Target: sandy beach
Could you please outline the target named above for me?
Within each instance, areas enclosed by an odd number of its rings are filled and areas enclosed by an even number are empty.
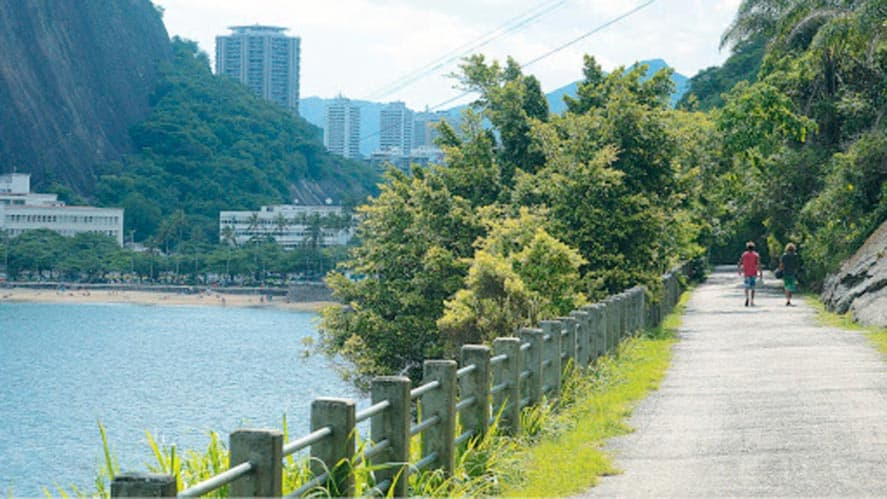
[[[197,306],[273,308],[309,312],[317,312],[326,307],[337,303],[320,301],[286,303],[285,297],[275,297],[269,301],[268,296],[239,294],[228,294],[211,291],[205,291],[193,294],[127,290],[76,290],[70,289],[64,291],[15,287],[11,288],[0,288],[0,303],[9,302],[72,303],[80,304],[103,303],[124,303],[161,306],[171,305],[176,306]]]

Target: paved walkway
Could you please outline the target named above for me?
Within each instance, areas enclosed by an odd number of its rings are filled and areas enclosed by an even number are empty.
[[[755,307],[744,307],[740,280],[732,269],[721,268],[694,292],[686,312],[670,369],[660,388],[637,407],[628,423],[637,431],[611,441],[609,445],[623,474],[602,478],[598,486],[588,491],[586,497],[714,497],[731,496],[858,497],[887,496],[887,359],[867,343],[863,334],[824,327],[816,322],[813,310],[799,299],[795,307],[786,307],[782,292],[771,277],[759,291]]]

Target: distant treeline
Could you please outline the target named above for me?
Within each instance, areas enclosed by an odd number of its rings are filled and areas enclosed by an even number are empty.
[[[259,240],[240,246],[199,244],[192,242],[177,247],[176,251],[166,254],[154,248],[140,251],[120,247],[113,238],[101,234],[81,233],[69,238],[46,229],[27,231],[13,238],[9,238],[0,233],[0,257],[6,265],[8,280],[48,280],[83,283],[128,282],[200,285],[209,284],[255,286],[283,285],[292,280],[318,280],[346,256],[347,249],[343,247],[322,247],[308,242],[303,246],[290,250],[284,250],[272,240]]]

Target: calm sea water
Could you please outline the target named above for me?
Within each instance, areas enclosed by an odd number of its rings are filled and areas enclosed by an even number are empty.
[[[94,490],[93,480],[103,452],[97,421],[103,422],[122,471],[146,471],[145,463],[154,462],[145,437],[146,429],[166,444],[176,444],[179,449],[203,449],[209,443],[208,432],[215,429],[227,443],[228,432],[241,426],[281,428],[283,414],[287,415],[292,438],[308,432],[310,401],[319,396],[351,397],[361,401],[361,396],[337,376],[327,358],[317,354],[306,356],[303,339],[315,337],[315,314],[262,309],[199,307],[160,307],[129,305],[79,305],[0,303],[0,495],[41,495],[43,487],[76,485],[88,491]]]

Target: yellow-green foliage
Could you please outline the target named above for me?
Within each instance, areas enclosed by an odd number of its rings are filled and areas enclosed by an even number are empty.
[[[624,422],[636,402],[641,399],[651,390],[655,390],[665,373],[671,358],[671,347],[675,341],[673,333],[680,324],[680,316],[689,295],[685,294],[679,306],[660,327],[640,337],[629,339],[621,344],[616,357],[604,357],[584,375],[572,377],[566,386],[563,400],[568,403],[559,412],[549,415],[538,444],[523,451],[521,466],[527,471],[521,482],[506,484],[505,496],[563,496],[578,493],[597,483],[600,476],[617,473],[609,457],[602,449],[605,439],[632,431]]]
[[[881,353],[887,354],[887,328],[872,326],[865,326],[855,322],[849,313],[842,314],[838,314],[828,311],[825,307],[815,296],[807,295],[805,299],[817,312],[817,317],[821,323],[833,327],[846,330],[863,332]]]
[[[554,317],[566,314],[585,302],[585,297],[575,289],[580,277],[579,269],[586,261],[577,251],[550,235],[543,227],[543,219],[523,208],[517,217],[507,217],[502,220],[484,220],[490,235],[475,242],[478,249],[473,258],[462,289],[445,302],[443,316],[436,322],[452,352],[465,343],[482,343],[499,336],[505,336],[522,326],[533,324],[543,317]],[[496,214],[495,210],[487,210],[487,216]]]

